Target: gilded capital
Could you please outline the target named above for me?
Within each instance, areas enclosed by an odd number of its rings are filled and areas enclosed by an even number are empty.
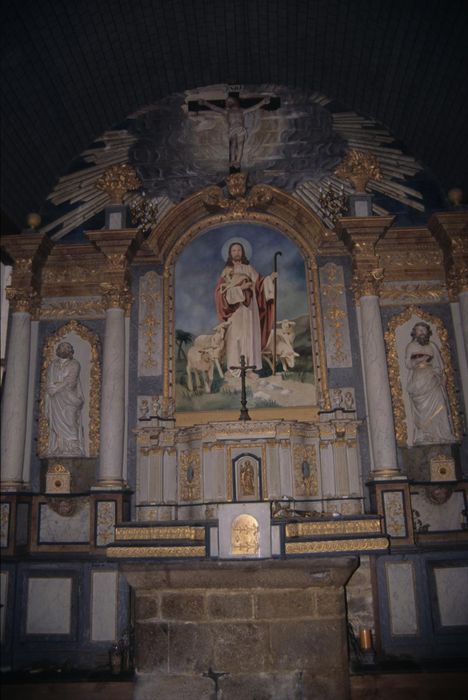
[[[371,179],[379,181],[383,179],[378,160],[375,155],[367,152],[352,149],[348,151],[339,167],[335,170],[335,174],[342,179],[350,181],[357,193],[364,193],[368,182]]]
[[[133,299],[132,295],[127,286],[120,286],[107,283],[102,283],[101,285],[103,305],[106,310],[114,308],[124,309],[127,315],[130,311]]]
[[[130,191],[136,190],[141,187],[141,182],[134,168],[127,164],[117,164],[109,167],[96,181],[96,188],[107,193],[112,203],[121,204],[126,193]]]
[[[40,304],[40,297],[36,292],[30,288],[24,289],[19,289],[10,286],[6,288],[6,297],[10,304],[10,306],[13,312],[20,312],[33,314],[38,308]]]
[[[384,276],[384,269],[380,267],[372,270],[355,268],[353,278],[351,287],[356,300],[358,300],[364,296],[379,296]]]

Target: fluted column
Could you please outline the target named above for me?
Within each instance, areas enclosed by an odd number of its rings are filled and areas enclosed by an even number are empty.
[[[125,309],[129,301],[129,294],[127,289],[110,289],[104,295],[106,307],[106,315],[103,360],[101,414],[101,429],[99,475],[97,484],[98,488],[117,489],[124,487],[123,470],[124,454],[125,398]]]
[[[402,478],[397,462],[396,444],[392,405],[384,338],[380,312],[379,297],[380,285],[383,279],[383,270],[380,266],[376,246],[393,221],[392,217],[355,217],[341,219],[339,230],[340,236],[352,254],[354,271],[353,287],[356,301],[360,306],[363,366],[365,382],[368,414],[369,433],[373,457],[373,465],[372,478]]]
[[[6,370],[3,393],[2,407],[1,444],[1,490],[19,490],[22,486],[22,474],[24,458],[27,411],[31,329],[31,296],[25,292],[21,294],[10,287],[8,295],[12,310],[6,359]]]
[[[11,312],[8,328],[6,363],[2,404],[1,451],[1,489],[14,491],[24,487],[23,476],[28,409],[28,396],[31,332],[31,318],[40,302],[40,283],[42,267],[52,248],[52,244],[46,235],[36,232],[33,227],[40,225],[40,217],[32,213],[27,219],[31,227],[20,235],[4,236],[1,241],[2,247],[13,262],[11,285],[5,289]]]
[[[365,293],[360,297],[363,362],[367,395],[368,411],[368,416],[374,463],[374,477],[380,477],[399,476],[392,405],[384,340],[378,295]]]

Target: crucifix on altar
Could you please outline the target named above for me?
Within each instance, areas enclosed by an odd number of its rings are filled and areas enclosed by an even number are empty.
[[[229,163],[230,173],[240,172],[245,141],[248,135],[244,115],[263,109],[274,110],[279,109],[280,101],[279,97],[266,96],[259,98],[255,97],[241,98],[238,92],[229,92],[225,100],[208,100],[202,99],[189,101],[188,106],[189,111],[194,111],[198,112],[204,109],[208,109],[224,116],[227,123],[229,143]]]
[[[246,388],[246,377],[247,371],[251,369],[255,369],[255,365],[246,365],[245,356],[242,354],[240,357],[240,366],[233,366],[229,368],[232,370],[240,370],[241,382],[241,410],[240,415],[238,420],[242,420],[244,421],[251,420],[247,407]]]

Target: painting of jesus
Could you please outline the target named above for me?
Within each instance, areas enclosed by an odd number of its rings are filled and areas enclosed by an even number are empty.
[[[218,410],[238,408],[240,389],[239,363],[241,354],[250,368],[247,377],[249,407],[311,406],[316,401],[310,325],[309,297],[303,256],[295,244],[279,231],[269,226],[250,223],[231,223],[208,230],[189,243],[178,258],[175,273],[175,328],[177,350],[175,364],[177,411]]]

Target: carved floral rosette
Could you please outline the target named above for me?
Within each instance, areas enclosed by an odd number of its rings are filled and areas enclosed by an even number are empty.
[[[99,454],[100,431],[101,370],[99,357],[100,353],[100,341],[96,334],[86,327],[75,320],[72,320],[52,334],[47,337],[43,351],[41,371],[41,382],[39,412],[38,457],[47,457],[49,438],[49,424],[46,414],[46,389],[48,368],[53,359],[57,344],[69,334],[73,332],[88,343],[90,347],[89,411],[89,457],[95,457]]]
[[[412,305],[390,320],[385,336],[389,377],[395,424],[396,439],[399,446],[408,446],[408,432],[405,406],[403,396],[403,389],[400,372],[399,358],[397,344],[397,329],[412,318],[412,316],[416,316],[427,323],[436,327],[440,345],[440,350],[443,363],[452,424],[455,437],[457,441],[461,441],[462,425],[456,397],[454,376],[448,339],[448,332],[440,318],[428,313],[418,306]]]

